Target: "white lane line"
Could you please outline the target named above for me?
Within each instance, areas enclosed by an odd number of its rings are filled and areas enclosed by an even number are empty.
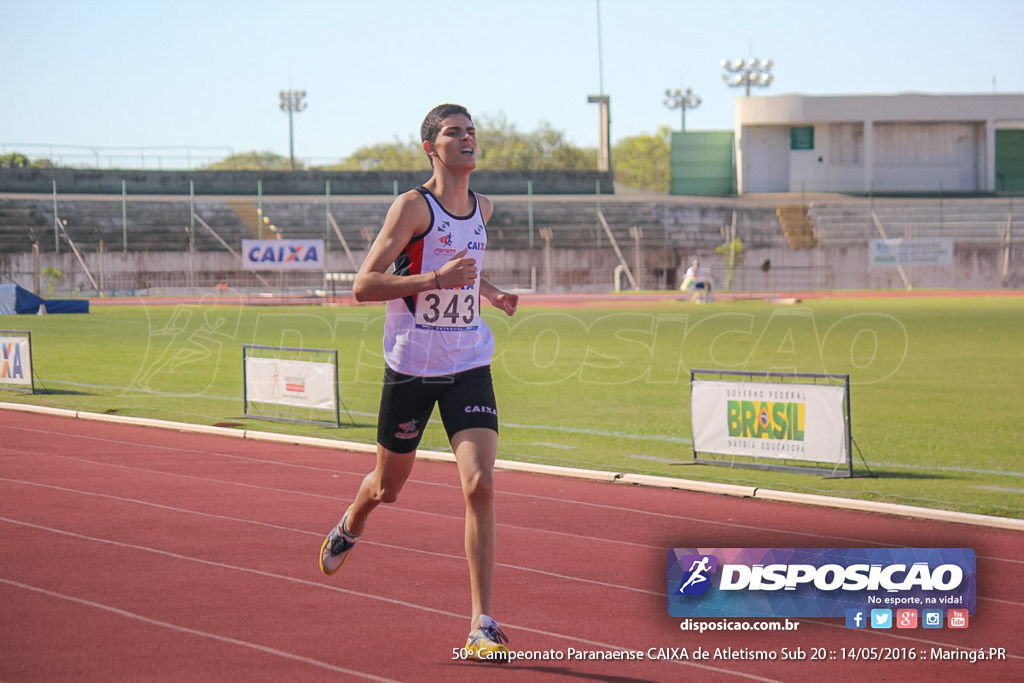
[[[38,487],[68,493],[100,498],[150,507],[162,510],[237,523],[254,525],[266,529],[313,536],[321,540],[325,533],[299,529],[248,519],[203,512],[124,497],[20,480],[9,479],[0,477],[0,481]],[[577,583],[581,583],[644,594],[662,596],[664,591],[654,591],[625,585],[573,576],[512,564],[497,562],[496,566],[503,568],[541,575]],[[461,565],[466,561],[464,555],[455,555],[368,540],[362,540],[361,544],[404,552],[408,552],[454,560]],[[461,521],[460,517],[449,516],[450,519]]]
[[[95,537],[0,516],[2,522],[53,533],[65,538],[71,537],[91,542],[150,553],[178,560],[255,575],[265,578],[284,581],[308,587],[342,593],[352,596],[437,615],[465,620],[465,615],[406,601],[328,585],[290,576],[180,554],[155,548]],[[554,632],[506,622],[507,628],[609,650],[635,650],[636,648],[583,638],[575,635]],[[684,660],[671,660],[670,663],[767,683],[777,683],[776,679],[771,679],[747,673]],[[5,584],[15,582],[0,578]],[[230,642],[234,640],[219,636]],[[20,584],[28,588],[34,587]]]
[[[185,514],[256,526],[263,528],[312,536],[320,538],[323,532],[305,530],[248,519],[209,513],[136,499],[36,482],[0,477],[0,481],[134,504]],[[513,564],[498,562],[497,567],[541,575],[577,583],[582,583],[643,594],[662,596],[663,592],[569,575]],[[414,553],[454,560],[461,564],[464,560],[463,556],[431,551],[364,539],[361,543],[390,550]],[[664,551],[663,547],[582,536],[565,532],[547,531],[543,533],[565,536],[575,540],[600,541]],[[412,510],[390,506],[384,510],[392,509],[396,511],[442,517],[460,522],[462,517]],[[1020,603],[978,595],[976,599],[1018,607],[1024,606]],[[540,533],[537,529],[508,525],[499,526],[533,533]]]
[[[364,679],[386,683],[400,683],[394,679],[389,679],[355,670],[337,666],[329,663],[255,643],[191,628],[152,618],[93,601],[0,577],[0,583],[104,611],[151,625],[185,634],[246,648],[279,657],[292,660],[337,673],[345,674]]]
[[[849,543],[896,547],[903,547],[899,544],[881,543],[869,538],[842,536],[784,529],[663,513],[598,503],[545,496],[534,494],[499,490],[496,494],[500,497],[515,497],[549,503],[585,506],[598,509],[657,517],[695,524],[721,526],[746,530],[791,535]],[[267,487],[259,485],[168,472],[135,466],[109,463],[71,456],[52,455],[51,457],[84,462],[103,467],[117,468],[247,488],[338,501],[335,496]],[[189,452],[231,459],[237,459],[317,471],[343,474],[363,478],[366,473],[335,470],[238,455],[196,450]],[[596,538],[556,531],[529,528],[530,531],[605,542],[606,538]],[[460,490],[459,485],[410,478],[409,483]],[[384,508],[400,510],[413,514],[454,518],[449,515],[391,505]],[[1001,557],[978,555],[978,558],[1024,565],[1024,561]],[[620,544],[663,549],[662,547],[619,540]],[[499,523],[500,528],[523,529],[526,527]]]
[[[576,505],[606,510],[663,518],[690,523],[806,537],[819,541],[824,540],[895,547],[900,544],[879,543],[873,539],[779,529],[765,526],[745,524],[636,509],[591,502],[565,499],[526,493],[498,490],[499,497],[516,497],[560,504]],[[79,461],[99,466],[147,472],[167,476],[310,497],[339,500],[333,496],[281,489],[198,476],[173,473],[141,467],[96,461],[86,458],[45,454],[51,457]],[[248,460],[260,463],[337,473],[339,471],[310,466],[203,450],[156,446],[175,451],[233,459]],[[414,483],[447,488],[458,488],[456,484],[410,479],[410,483]],[[412,514],[435,515],[447,518],[452,516],[388,505],[387,509],[401,509]],[[149,444],[138,444],[99,437],[81,437],[111,443],[149,447]],[[978,555],[984,559],[1015,564],[1024,564],[1024,560]],[[580,538],[589,538],[561,532],[530,529],[533,531]],[[363,477],[364,473],[341,471],[342,474]],[[626,544],[644,547],[660,547],[621,541]],[[525,527],[498,524],[502,527],[521,529]],[[591,538],[603,542],[608,540]]]

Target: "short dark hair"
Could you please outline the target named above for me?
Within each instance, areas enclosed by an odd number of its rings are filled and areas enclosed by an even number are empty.
[[[421,141],[427,141],[434,142],[439,134],[441,127],[441,123],[444,119],[454,115],[464,115],[472,121],[472,118],[468,110],[463,106],[455,104],[442,104],[432,109],[426,116],[421,126]]]

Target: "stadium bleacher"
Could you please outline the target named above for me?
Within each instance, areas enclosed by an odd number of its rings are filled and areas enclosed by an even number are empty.
[[[816,282],[827,280],[817,274],[828,265],[835,267],[835,281],[839,287],[871,287],[890,282],[864,270],[869,240],[882,237],[945,237],[986,251],[1006,264],[999,274],[977,271],[978,286],[1012,286],[1017,280],[1016,251],[1006,251],[1007,235],[1019,234],[1020,213],[1013,232],[1013,198],[878,198],[831,195],[801,196],[687,197],[618,195],[528,196],[510,195],[495,198],[495,212],[489,223],[488,269],[501,272],[518,286],[527,287],[547,278],[552,287],[608,287],[617,261],[604,226],[611,232],[623,260],[638,266],[642,288],[673,289],[678,286],[679,265],[696,254],[716,261],[716,250],[733,236],[742,239],[744,254],[755,268],[770,262],[781,277],[782,268],[793,268],[792,288],[806,275]],[[227,196],[129,196],[124,202],[116,196],[62,195],[56,203],[58,217],[105,289],[134,291],[154,287],[232,286],[265,288],[267,284],[232,260],[222,244],[240,252],[241,240],[259,236],[259,207],[266,219],[263,238],[325,239],[331,271],[352,271],[375,236],[393,200],[391,196]],[[72,274],[82,266],[62,256],[69,251],[63,236],[55,249],[55,202],[49,195],[0,195],[0,259],[4,265],[3,279],[27,286],[34,270],[30,254],[37,243],[44,262],[70,274],[63,287],[89,289],[87,278]],[[97,262],[101,240],[107,253],[127,252],[119,262]],[[297,275],[289,284],[309,288],[324,287]],[[542,253],[547,246],[559,252],[551,267]],[[353,254],[351,259],[342,252],[335,225]],[[759,289],[767,279],[756,273],[748,286]],[[944,281],[960,282],[950,270]],[[191,242],[197,257],[187,256]]]
[[[661,199],[623,200],[583,196],[575,198],[541,199],[530,202],[523,198],[502,197],[488,226],[492,248],[515,250],[544,247],[540,228],[551,228],[551,247],[562,249],[608,247],[608,240],[597,214],[600,210],[618,243],[632,247],[638,239],[643,249],[677,248],[712,249],[721,242],[722,228],[732,222],[733,207],[727,203],[694,205]],[[94,252],[102,239],[107,250],[180,252],[189,249],[189,199],[131,198],[123,206],[120,199],[75,197],[59,199],[57,213],[72,241]],[[0,253],[30,252],[35,241],[45,251],[53,249],[54,204],[51,198],[0,198]],[[324,198],[263,198],[262,215],[268,219],[262,237],[272,239],[271,224],[287,238],[323,238],[337,246],[338,240],[326,218],[327,207]],[[203,199],[194,201],[196,215],[236,249],[242,240],[259,236],[258,202],[250,198]],[[363,249],[382,223],[391,202],[391,197],[333,200],[329,211],[352,249]],[[770,209],[741,209],[738,220],[762,242],[770,243],[778,237],[778,223]],[[194,235],[195,251],[217,251],[223,246],[197,221]]]
[[[1003,238],[1003,231],[1012,219],[1013,203],[1011,198],[960,198],[954,199],[887,198],[871,200],[811,202],[809,213],[822,244],[826,246],[848,246],[863,245],[867,240],[880,237],[875,217],[888,238],[917,237],[945,237],[978,244],[999,244]]]

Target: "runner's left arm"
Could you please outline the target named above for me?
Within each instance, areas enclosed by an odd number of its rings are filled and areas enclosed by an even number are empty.
[[[485,298],[494,306],[505,312],[507,315],[512,316],[517,310],[520,295],[506,292],[494,286],[486,278],[480,277],[480,295]]]

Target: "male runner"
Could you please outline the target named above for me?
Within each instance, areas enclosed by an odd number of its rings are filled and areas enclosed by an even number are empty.
[[[468,111],[463,106],[448,104],[433,108],[421,126],[422,146],[432,164],[432,176],[423,186],[400,195],[390,207],[382,227],[356,277],[353,290],[358,301],[387,301],[384,341],[385,372],[378,423],[376,468],[364,478],[353,502],[321,546],[320,567],[327,574],[338,572],[364,529],[369,513],[381,503],[393,503],[411,472],[423,430],[436,403],[457,462],[466,505],[465,544],[470,573],[471,621],[465,652],[472,659],[504,662],[508,660],[507,638],[491,616],[496,541],[493,470],[497,449],[498,419],[490,371],[495,339],[480,314],[480,297],[511,316],[516,312],[519,296],[499,290],[479,275],[487,243],[486,223],[494,211],[490,200],[469,190],[469,177],[476,165],[476,130]]]

